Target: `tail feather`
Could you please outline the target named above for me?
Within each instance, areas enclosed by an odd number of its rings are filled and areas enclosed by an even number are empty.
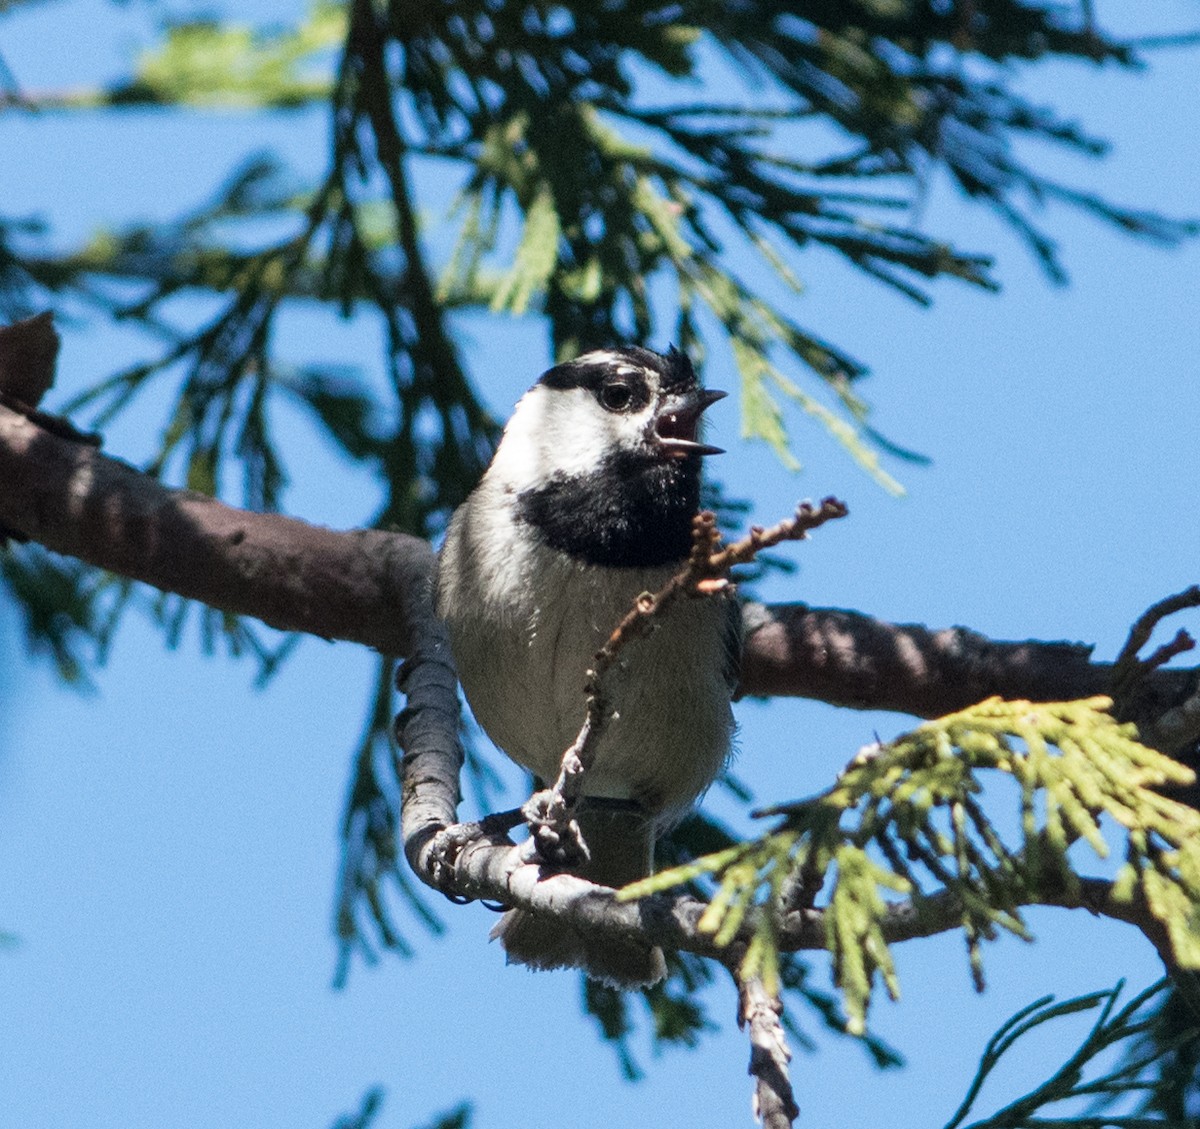
[[[490,933],[502,943],[509,963],[522,964],[534,969],[580,968],[592,977],[619,988],[635,988],[655,983],[665,977],[665,960],[659,948],[628,941],[587,936],[557,920],[525,910],[506,912]],[[644,815],[636,811],[593,808],[579,812],[580,826],[592,858],[575,873],[598,884],[619,888],[652,872],[653,831]]]

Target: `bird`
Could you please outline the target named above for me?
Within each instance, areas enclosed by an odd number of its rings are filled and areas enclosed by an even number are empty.
[[[477,722],[503,753],[544,781],[553,781],[584,720],[586,675],[595,655],[641,592],[656,591],[684,566],[692,547],[692,522],[700,506],[702,459],[723,452],[698,438],[702,413],[726,393],[702,388],[690,358],[672,346],[665,355],[636,345],[594,350],[549,368],[517,403],[483,478],[450,520],[437,565],[434,608],[445,623],[463,691]],[[735,725],[731,708],[740,650],[740,615],[734,598],[720,595],[678,602],[649,636],[626,647],[604,686],[612,712],[599,740],[577,816],[590,858],[570,871],[601,885],[619,888],[652,872],[654,839],[685,816],[731,756]],[[536,969],[581,968],[594,979],[624,989],[652,984],[666,975],[662,951],[648,945],[587,937],[546,915],[519,909],[506,912],[491,934],[503,944],[508,961]]]

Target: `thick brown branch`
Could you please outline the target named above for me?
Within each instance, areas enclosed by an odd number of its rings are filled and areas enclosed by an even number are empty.
[[[410,599],[425,583],[428,549],[416,539],[375,531],[335,532],[281,516],[241,511],[200,495],[170,489],[88,445],[45,429],[23,413],[0,406],[0,523],[56,551],[225,610],[253,616],[279,628],[357,642],[393,655],[411,652]],[[996,642],[962,627],[936,631],[917,625],[896,625],[852,611],[796,604],[747,606],[741,692],[748,695],[809,697],[852,708],[893,710],[923,717],[939,716],[993,695],[1038,701],[1075,699],[1109,691],[1113,664],[1091,662],[1089,646],[1048,642]],[[1171,752],[1196,729],[1187,706],[1197,683],[1194,670],[1150,670],[1139,690],[1139,720],[1164,718],[1163,734],[1144,729],[1142,738]],[[418,552],[427,559],[416,569]]]
[[[274,627],[330,638],[351,639],[388,654],[407,654],[411,648],[411,599],[428,581],[429,547],[419,539],[375,531],[337,532],[278,515],[242,511],[198,494],[172,489],[85,444],[49,432],[24,415],[0,405],[0,524],[60,553],[230,612],[253,616]]]
[[[892,624],[849,610],[811,607],[800,603],[768,606],[748,603],[744,611],[747,641],[743,662],[741,692],[750,695],[807,697],[854,708],[891,710],[928,718],[942,716],[990,696],[1037,701],[1072,700],[1109,692],[1113,665],[1091,661],[1092,647],[1070,642],[997,642],[960,626],[936,631],[917,624]],[[1155,701],[1163,710],[1186,699],[1197,680],[1193,670],[1155,670],[1149,677]]]

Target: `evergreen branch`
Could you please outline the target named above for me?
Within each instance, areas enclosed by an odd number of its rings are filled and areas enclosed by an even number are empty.
[[[41,96],[41,101],[67,108],[112,108],[182,106],[294,110],[329,98],[331,80],[319,67],[346,38],[345,8],[328,0],[317,0],[295,28],[260,30],[250,25],[196,18],[167,26],[160,47],[142,54],[130,78],[102,90],[80,90]]]
[[[427,532],[434,511],[458,504],[484,469],[497,428],[468,381],[446,322],[446,311],[439,303],[418,235],[417,210],[407,170],[407,141],[393,102],[386,58],[388,34],[382,18],[367,0],[353,0],[347,43],[347,74],[342,135],[353,144],[353,124],[361,121],[370,127],[377,160],[387,184],[403,266],[398,295],[379,291],[376,301],[389,329],[389,363],[402,417],[393,446],[395,465],[388,466],[388,481],[395,487],[382,519],[412,532]],[[444,425],[443,439],[431,456],[440,473],[432,478],[423,474],[414,425],[424,405],[433,405]],[[469,432],[464,436],[454,417],[460,413],[466,416]],[[434,489],[425,498],[417,488],[423,477]],[[396,361],[403,355],[409,371],[403,374]],[[395,311],[397,297],[405,312],[402,320]]]
[[[1007,1052],[1027,1033],[1044,1023],[1083,1011],[1091,1010],[1102,1003],[1111,1004],[1118,989],[1092,993],[1055,1005],[1053,996],[1042,997],[1013,1014],[990,1038],[985,1048],[978,1068],[959,1107],[946,1124],[945,1129],[956,1129],[966,1118],[979,1095],[985,1081]],[[1097,1023],[1083,1046],[1095,1037]],[[1101,1024],[1106,1017],[1106,1013],[1102,1013]],[[1061,1076],[1061,1069],[1054,1077]]]
[[[916,918],[931,915],[931,895],[913,883],[915,870],[924,869],[943,896],[939,920],[955,914],[965,931],[977,986],[982,986],[979,943],[1001,930],[1028,938],[1018,907],[1049,900],[1074,905],[1102,895],[1108,913],[1138,921],[1171,967],[1200,968],[1200,813],[1152,790],[1166,784],[1189,785],[1196,779],[1192,771],[1133,740],[1133,727],[1118,725],[1107,712],[1111,699],[1043,705],[992,700],[929,724],[884,746],[872,746],[857,755],[832,788],[811,800],[776,806],[758,814],[783,817],[780,825],[755,842],[641,881],[622,893],[628,899],[665,891],[708,870],[721,884],[697,927],[722,949],[761,905],[760,922],[788,912],[779,899],[782,872],[824,875],[830,894],[822,917],[836,981],[843,993],[851,1026],[861,1028],[877,973],[893,997],[898,990],[885,932],[893,911],[886,893],[912,894]],[[968,809],[967,800],[982,786],[976,774],[988,768],[1014,778],[1023,795],[1022,843],[1008,847],[977,806]],[[1078,876],[1066,852],[1081,837],[1102,857],[1108,853],[1098,822],[1105,813],[1127,832],[1128,860],[1115,881],[1100,888]],[[877,843],[888,862],[899,857],[892,838],[902,844],[909,863],[899,868],[876,864],[864,847]],[[1031,799],[1044,797],[1045,813],[1040,825]],[[949,835],[934,820],[939,811],[949,815]]]
[[[1082,1113],[1047,1117],[1039,1115],[1045,1108],[1076,1099],[1101,1097],[1107,1105],[1131,1093],[1149,1091],[1155,1083],[1147,1071],[1167,1052],[1166,1048],[1125,1061],[1088,1080],[1084,1073],[1115,1047],[1137,1047],[1153,1018],[1145,1013],[1146,1006],[1163,993],[1169,982],[1160,981],[1116,1010],[1123,982],[1108,990],[1091,993],[1056,1004],[1049,995],[1018,1011],[991,1037],[963,1101],[944,1129],[956,1129],[964,1122],[992,1071],[1028,1032],[1074,1014],[1098,1009],[1097,1017],[1079,1045],[1045,1081],[989,1117],[972,1123],[970,1129],[1127,1129],[1185,1129],[1189,1121],[1138,1115]],[[1200,1028],[1182,1034],[1182,1042],[1200,1040]]]
[[[779,343],[835,389],[863,370],[830,346],[793,326],[734,280],[705,213],[724,213],[759,248],[827,245],[868,274],[924,302],[920,279],[946,274],[987,285],[987,262],[900,227],[881,227],[860,210],[899,201],[805,186],[798,177],[911,175],[932,160],[946,162],[965,189],[1019,226],[1050,270],[1057,270],[1054,247],[1011,202],[1017,188],[1066,200],[1139,235],[1170,242],[1191,234],[1195,226],[1121,208],[1037,177],[1010,154],[1009,135],[1026,133],[1092,153],[1099,145],[1071,124],[1014,96],[994,77],[975,78],[931,61],[937,42],[1000,59],[1048,52],[1129,61],[1128,52],[1093,29],[1067,35],[1056,16],[1035,8],[1011,38],[913,12],[901,20],[859,10],[850,23],[828,10],[812,14],[811,36],[748,15],[684,10],[677,26],[571,9],[575,29],[565,36],[528,24],[477,25],[437,13],[417,21],[353,6],[320,5],[294,28],[272,33],[197,21],[169,29],[158,52],[145,58],[121,99],[175,105],[242,98],[268,107],[310,97],[308,68],[344,35],[344,50],[332,81],[320,78],[335,113],[331,173],[346,200],[327,214],[331,254],[308,254],[273,281],[279,294],[336,297],[345,310],[365,295],[387,323],[389,361],[405,421],[433,402],[446,421],[462,408],[479,424],[470,441],[424,451],[403,424],[391,452],[390,480],[421,478],[420,489],[393,495],[381,517],[415,532],[462,487],[457,483],[425,508],[427,455],[469,472],[492,427],[465,381],[439,321],[437,296],[520,312],[542,296],[557,353],[651,336],[655,327],[645,281],[669,263],[680,285],[708,302],[745,362]],[[405,158],[417,154],[448,156],[472,166],[469,190],[476,204],[514,199],[525,229],[515,260],[489,278],[481,274],[481,255],[495,246],[469,216],[461,228],[462,274],[454,263],[435,294],[419,247]],[[703,102],[647,108],[636,106],[618,60],[638,55],[677,79],[696,71],[690,48],[702,24],[731,57],[777,84],[785,104],[741,107]],[[219,237],[212,247],[191,246],[194,263],[151,245],[141,257],[106,255],[110,268],[160,281],[152,297],[125,312],[149,322],[150,307],[189,282],[234,290],[254,264]],[[185,456],[196,486],[215,480],[223,438],[238,433],[232,391],[212,391],[204,381],[185,391],[207,423]],[[870,141],[845,159],[800,161],[778,154],[776,127],[818,112]],[[373,166],[383,173],[406,269],[399,287],[371,260],[387,258],[350,199],[350,180],[369,181]],[[230,306],[230,324],[214,359],[225,362],[239,341],[250,355],[241,371],[266,370],[274,302]],[[848,421],[803,394],[795,398],[889,488],[897,487],[876,465],[876,434],[853,407]],[[268,502],[284,481],[283,464],[253,415],[240,433],[249,466],[248,488]],[[766,439],[789,460],[783,422],[765,374],[744,363],[750,433]],[[76,279],[90,256],[84,253],[39,263],[42,279]],[[623,139],[600,120],[601,114],[633,122],[662,142],[652,149]],[[648,191],[651,181],[684,216],[672,237]],[[785,282],[794,272],[790,259],[772,251],[767,258]],[[453,389],[441,399],[426,370],[446,372]],[[389,72],[388,47],[402,47],[404,74]],[[374,153],[354,134],[361,124],[374,137]],[[410,115],[390,104],[393,83]],[[142,369],[127,374],[127,387],[141,386]],[[580,60],[586,60],[587,89],[579,89]],[[529,65],[515,69],[501,60],[520,57]]]

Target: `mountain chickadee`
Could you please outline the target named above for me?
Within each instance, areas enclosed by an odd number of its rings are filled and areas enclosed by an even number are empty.
[[[478,723],[506,754],[547,782],[553,780],[584,719],[584,679],[596,653],[641,592],[657,590],[681,568],[691,549],[691,522],[699,507],[701,456],[721,452],[696,438],[701,413],[725,393],[702,390],[689,359],[673,348],[664,356],[641,347],[594,351],[549,369],[520,400],[482,481],[453,516],[439,560],[435,606],[448,627],[461,683]],[[734,724],[730,706],[740,644],[736,601],[720,596],[676,604],[650,636],[631,644],[605,682],[613,712],[584,783],[585,796],[577,813],[591,858],[577,873],[595,883],[618,888],[651,872],[653,837],[683,817],[728,759]],[[653,983],[665,974],[659,949],[586,937],[551,919],[514,909],[493,929],[511,961],[537,968],[580,967],[596,978],[623,987]]]

